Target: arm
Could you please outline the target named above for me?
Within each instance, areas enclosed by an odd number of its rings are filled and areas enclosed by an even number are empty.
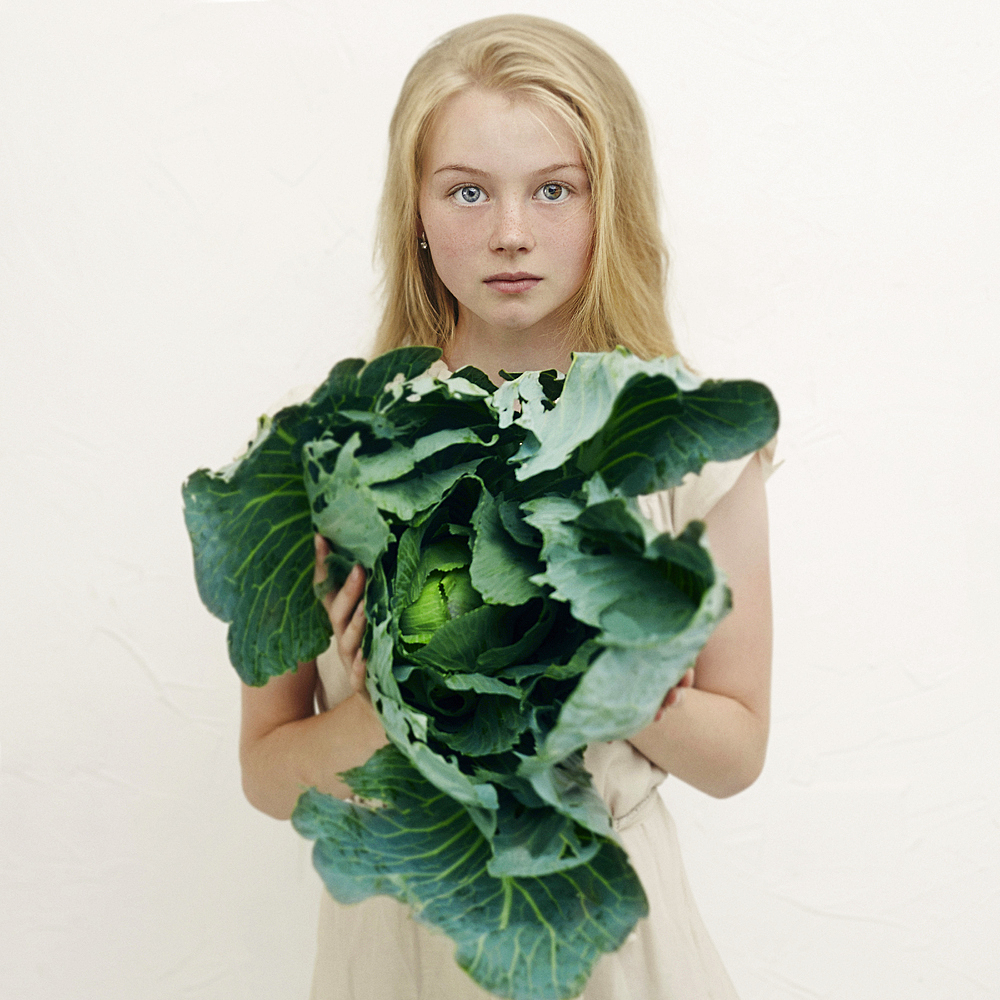
[[[309,786],[341,798],[352,795],[350,788],[337,778],[339,773],[366,762],[373,752],[387,743],[385,732],[363,688],[365,664],[359,649],[365,623],[363,608],[364,573],[356,570],[342,588],[324,601],[331,618],[341,661],[348,664],[354,694],[328,711],[315,713],[316,661],[300,664],[297,670],[271,679],[262,687],[243,686],[240,755],[244,793],[253,806],[278,819],[289,819],[299,795]],[[317,558],[317,577],[326,573],[322,558]],[[325,557],[325,544],[322,552],[317,544],[318,556]]]
[[[735,485],[704,518],[714,560],[727,574],[733,597],[733,610],[715,630],[696,661],[693,686],[676,692],[656,721],[633,737],[631,743],[657,766],[716,798],[735,794],[752,784],[763,768],[769,725],[772,632],[767,513],[763,477],[759,459],[751,460]]]

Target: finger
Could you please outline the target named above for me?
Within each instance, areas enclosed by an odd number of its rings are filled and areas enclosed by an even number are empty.
[[[346,626],[338,637],[338,650],[344,663],[352,663],[361,643],[366,625],[364,602],[359,600]]]
[[[676,689],[670,689],[664,698],[656,714],[654,721],[659,721],[666,710],[676,703],[677,699],[677,693]]]
[[[659,721],[662,717],[665,710],[680,703],[684,689],[692,687],[694,682],[694,668],[689,668],[674,687],[667,692],[653,721]]]
[[[665,711],[673,702],[674,691],[671,689],[664,698],[659,707],[654,718],[654,722],[659,722],[662,718]]]
[[[355,655],[350,674],[350,682],[354,691],[367,695],[366,686],[366,662],[359,648]]]
[[[314,563],[313,581],[314,587],[327,581],[328,573],[327,559],[330,553],[331,549],[325,538],[317,532],[314,537],[315,558]],[[331,589],[323,594],[321,601],[329,616],[333,602],[337,595],[337,591]]]
[[[325,539],[318,532],[314,536],[314,544],[315,556],[313,582],[317,584],[324,582],[327,576],[326,558],[330,551]]]
[[[673,688],[665,697],[654,718],[656,722],[660,721],[667,710],[671,708],[675,708],[682,702],[683,692],[680,688]]]
[[[333,595],[328,607],[329,617],[335,633],[339,638],[348,626],[355,611],[364,589],[365,576],[359,565],[355,566],[351,571],[342,587]]]

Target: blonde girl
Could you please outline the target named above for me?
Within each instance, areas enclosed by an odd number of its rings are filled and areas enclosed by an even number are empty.
[[[384,314],[377,334],[376,353],[409,343],[439,346],[451,371],[472,363],[499,383],[501,370],[567,369],[573,350],[606,350],[620,344],[645,357],[676,352],[664,305],[666,254],[657,219],[656,184],[646,124],[635,93],[617,64],[590,40],[560,23],[511,14],[465,25],[440,39],[418,60],[406,79],[390,127],[390,152],[377,241],[384,266]],[[629,739],[588,746],[584,759],[650,900],[650,913],[620,950],[599,960],[583,996],[588,1000],[720,1000],[737,995],[691,899],[673,824],[657,788],[668,774],[716,797],[732,796],[754,782],[763,765],[769,722],[771,621],[765,482],[771,448],[737,462],[712,464],[678,488],[641,499],[646,513],[662,531],[679,531],[690,519],[704,520],[715,560],[728,574],[735,609],[720,625],[681,684],[667,695],[656,721]],[[365,761],[387,738],[365,692],[363,573],[357,566],[342,588],[326,601],[336,640],[326,655],[258,688],[244,687],[240,759],[249,802],[272,816],[288,819],[303,786],[346,798],[350,793],[337,774]],[[452,941],[417,924],[399,903],[383,896],[342,908],[324,893],[312,995],[315,1000],[467,1000],[489,997],[454,964]],[[326,544],[317,537],[317,578],[322,577]]]

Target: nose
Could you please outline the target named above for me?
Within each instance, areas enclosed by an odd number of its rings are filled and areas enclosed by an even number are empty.
[[[535,244],[528,215],[528,208],[519,200],[502,201],[497,207],[494,230],[491,236],[491,248],[498,251],[513,252],[531,250]]]

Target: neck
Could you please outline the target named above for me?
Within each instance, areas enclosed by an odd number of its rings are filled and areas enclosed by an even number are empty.
[[[453,372],[469,364],[481,370],[497,385],[503,384],[500,369],[512,373],[551,369],[566,372],[570,364],[572,348],[567,335],[540,335],[535,331],[478,331],[473,335],[459,323],[451,342],[444,352],[444,361]]]

